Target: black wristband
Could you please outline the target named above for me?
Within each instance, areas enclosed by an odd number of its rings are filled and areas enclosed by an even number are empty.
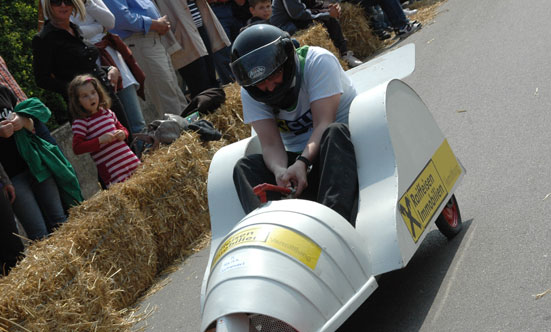
[[[311,168],[312,164],[309,159],[301,155],[298,155],[296,159],[296,161],[301,161],[306,164],[307,168],[307,169]]]

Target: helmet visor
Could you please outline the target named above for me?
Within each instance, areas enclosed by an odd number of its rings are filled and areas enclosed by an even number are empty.
[[[287,60],[287,55],[281,38],[279,38],[274,41],[266,45],[247,53],[231,63],[230,66],[238,83],[245,88],[256,84],[262,81],[268,77]]]

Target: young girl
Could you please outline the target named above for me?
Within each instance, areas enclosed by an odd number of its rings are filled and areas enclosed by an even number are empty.
[[[101,84],[96,78],[90,75],[79,75],[74,78],[69,85],[68,91],[69,99],[69,109],[74,119],[72,126],[73,138],[73,150],[75,154],[89,153],[96,164],[99,175],[108,188],[110,184],[124,181],[132,174],[139,165],[140,161],[124,141],[128,135],[128,131],[120,123],[113,112],[109,109],[111,100]]]

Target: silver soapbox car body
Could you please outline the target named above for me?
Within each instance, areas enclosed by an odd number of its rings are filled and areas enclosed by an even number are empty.
[[[415,65],[415,48],[411,43],[346,72],[359,92],[350,109],[349,124],[357,159],[359,188],[358,211],[355,228],[336,212],[316,202],[294,199],[268,202],[248,215],[244,214],[233,183],[233,167],[238,159],[248,154],[261,152],[257,137],[253,136],[222,148],[215,154],[209,170],[208,193],[212,232],[212,238],[209,262],[205,272],[201,293],[202,318],[201,331],[211,330],[216,325],[216,331],[334,331],[362,304],[377,287],[376,277],[380,274],[405,267],[435,222],[446,236],[452,237],[460,227],[459,211],[453,194],[465,172],[425,104],[412,88],[400,80],[413,72]]]

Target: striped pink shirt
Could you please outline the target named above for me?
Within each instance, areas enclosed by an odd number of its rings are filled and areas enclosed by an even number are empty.
[[[139,159],[130,149],[124,141],[116,141],[106,144],[99,144],[99,137],[108,132],[112,132],[118,129],[123,130],[128,137],[128,131],[120,123],[113,112],[109,110],[100,109],[96,114],[84,119],[75,119],[72,125],[73,137],[73,149],[76,154],[89,153],[96,164],[100,176],[107,187],[112,183],[122,182],[127,179],[133,173],[140,163]]]

